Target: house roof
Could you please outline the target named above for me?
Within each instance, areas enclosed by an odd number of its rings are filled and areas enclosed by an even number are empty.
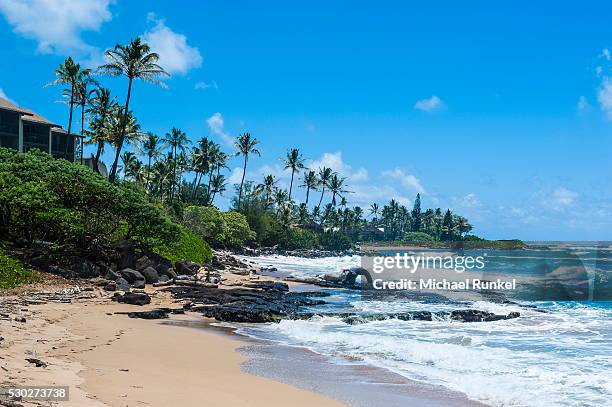
[[[49,125],[54,128],[53,131],[60,133],[68,133],[61,126],[50,121],[32,110],[20,107],[14,103],[4,98],[0,97],[0,109],[9,110],[21,114],[24,121]]]

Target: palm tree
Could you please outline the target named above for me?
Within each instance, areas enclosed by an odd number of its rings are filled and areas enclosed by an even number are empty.
[[[121,148],[125,141],[131,144],[136,144],[141,134],[140,130],[140,126],[137,122],[137,119],[133,116],[132,112],[124,113],[124,107],[118,107],[109,118],[109,123],[106,137],[110,144],[115,147],[117,153]],[[123,132],[123,138],[121,135]]]
[[[137,163],[138,159],[134,153],[130,151],[126,151],[122,154],[121,159],[122,163],[124,178],[126,178],[129,176],[135,178],[134,168],[138,166]]]
[[[235,145],[238,150],[236,156],[242,155],[244,158],[243,172],[239,190],[238,207],[240,207],[241,200],[243,191],[244,180],[245,180],[248,158],[250,154],[255,154],[261,156],[260,151],[255,147],[259,142],[256,138],[252,138],[249,133],[245,133],[238,136],[235,142]]]
[[[369,210],[370,214],[374,215],[373,221],[375,221],[377,220],[377,216],[380,210],[379,205],[376,203],[371,204],[371,205]]]
[[[335,207],[336,203],[336,196],[342,196],[342,194],[349,191],[344,189],[344,183],[346,178],[337,176],[339,175],[334,173],[330,180],[328,185],[329,189],[332,194],[332,206]]]
[[[100,156],[104,149],[104,145],[107,140],[106,135],[108,129],[109,119],[118,108],[114,97],[111,97],[111,93],[109,89],[98,86],[93,92],[93,96],[90,100],[90,107],[86,112],[94,117],[90,124],[90,143],[96,143],[97,147],[93,162],[95,171],[100,174],[99,165]]]
[[[274,202],[277,208],[277,214],[281,213],[282,209],[284,209],[288,201],[288,196],[287,191],[286,191],[282,189],[276,189],[276,191],[274,195]]]
[[[200,185],[202,176],[210,171],[210,158],[209,151],[210,141],[205,137],[198,141],[197,146],[193,148],[191,159],[192,170],[196,173],[195,174],[192,186],[192,198],[195,198],[198,189]]]
[[[210,199],[210,204],[213,205],[214,199],[217,193],[218,193],[222,194],[226,189],[226,184],[227,186],[226,180],[224,175],[216,175],[212,177],[211,185],[211,189],[212,195]]]
[[[159,136],[151,132],[147,132],[144,136],[139,148],[141,154],[145,155],[147,158],[147,171],[145,183],[145,188],[147,191],[150,183],[151,163],[153,158],[159,156],[161,148]]]
[[[316,208],[320,208],[320,206],[322,202],[325,190],[325,187],[329,185],[328,184],[333,174],[332,168],[324,167],[319,169],[318,180],[319,184],[322,188],[321,190],[321,194],[319,202]]]
[[[95,90],[89,89],[89,85],[96,84],[96,81],[88,74],[82,76],[78,82],[77,82],[75,95],[74,95],[81,109],[81,143],[80,147],[81,153],[81,165],[83,162],[83,146],[84,128],[85,120],[86,106],[90,103],[92,94],[94,94]]]
[[[58,69],[55,70],[55,74],[57,78],[44,86],[51,86],[60,84],[69,85],[69,115],[68,132],[70,135],[71,130],[75,98],[75,94],[77,90],[77,84],[85,77],[91,75],[91,69],[81,69],[80,64],[75,63],[71,57],[67,57],[63,64],[60,64]]]
[[[105,55],[109,63],[102,65],[99,69],[101,73],[117,76],[122,75],[128,77],[128,87],[126,101],[124,108],[124,114],[128,114],[133,81],[139,79],[162,86],[165,86],[158,78],[163,75],[169,75],[162,67],[157,64],[160,56],[156,53],[150,52],[150,47],[145,43],[141,42],[140,38],[136,38],[127,45],[116,44],[114,49],[105,51]],[[118,142],[118,147],[109,178],[110,182],[114,182],[116,176],[117,166],[121,150],[126,133],[126,129],[124,125],[122,128]],[[122,123],[127,126],[127,120]]]
[[[304,187],[307,189],[306,194],[306,202],[304,203],[308,204],[309,198],[309,194],[310,190],[317,190],[317,188],[319,184],[319,180],[317,176],[315,171],[311,170],[304,174],[303,182],[300,186],[300,187]]]
[[[256,186],[256,191],[259,192],[263,191],[265,194],[265,207],[268,208],[271,203],[271,197],[274,190],[276,188],[277,180],[273,175],[268,175],[264,178],[264,182]]]
[[[286,157],[283,161],[285,165],[285,169],[291,169],[291,177],[289,193],[288,197],[290,201],[291,199],[292,191],[292,187],[295,173],[300,171],[301,169],[305,168],[304,161],[298,148],[291,148],[287,153]]]
[[[171,149],[172,153],[172,157],[175,163],[173,170],[173,180],[176,180],[176,171],[178,164],[178,158],[177,151],[184,152],[187,144],[188,143],[188,139],[185,132],[177,128],[172,128],[170,133],[166,133],[165,137],[162,139]],[[175,187],[173,184],[171,191],[171,200],[174,196],[175,192]]]

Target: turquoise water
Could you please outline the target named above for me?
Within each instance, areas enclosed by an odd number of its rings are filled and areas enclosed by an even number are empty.
[[[327,309],[349,311],[358,314],[403,312],[419,310],[440,311],[471,308],[503,314],[515,311],[522,315],[516,319],[482,323],[461,323],[442,317],[429,321],[404,321],[393,319],[350,325],[337,318],[319,317],[298,321],[283,321],[278,324],[245,326],[239,329],[243,333],[288,344],[306,347],[316,352],[345,360],[357,360],[390,370],[413,380],[426,382],[464,393],[470,398],[492,406],[612,406],[612,301],[606,297],[612,274],[612,250],[609,245],[577,244],[562,244],[547,250],[537,249],[521,251],[466,251],[463,255],[487,255],[485,273],[522,277],[530,283],[510,295],[512,303],[495,303],[482,298],[466,301],[432,299],[396,298],[392,300],[362,296],[359,291],[333,290]],[[275,265],[280,271],[301,276],[310,276],[335,271],[361,263],[358,256],[338,258],[307,259],[274,256],[254,259],[262,265]],[[542,293],[549,297],[601,298],[601,301],[575,300],[542,301]],[[559,284],[549,284],[552,280],[573,284],[569,290],[565,284],[559,296]],[[542,281],[547,281],[545,290],[533,290]]]

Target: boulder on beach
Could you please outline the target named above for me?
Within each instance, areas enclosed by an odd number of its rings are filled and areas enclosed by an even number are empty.
[[[147,284],[151,284],[159,282],[159,277],[158,273],[156,269],[150,266],[149,266],[142,270],[141,273],[144,277]]]
[[[133,305],[137,305],[141,306],[145,305],[150,304],[151,298],[145,293],[126,293],[122,295],[116,292],[111,299],[120,303],[124,303]]]
[[[175,264],[175,271],[177,275],[195,275],[200,268],[201,266],[196,263],[189,261],[177,261]]]
[[[131,284],[133,284],[137,281],[142,280],[143,282],[145,281],[145,277],[139,272],[130,268],[125,268],[120,271],[120,275]]]
[[[131,287],[128,281],[125,279],[121,277],[120,277],[115,281],[116,283],[116,289],[120,291],[130,291],[131,289]]]

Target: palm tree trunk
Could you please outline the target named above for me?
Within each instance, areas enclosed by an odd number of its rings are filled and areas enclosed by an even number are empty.
[[[245,154],[244,164],[243,171],[242,179],[241,180],[239,192],[238,207],[240,207],[241,200],[242,196],[243,186],[246,173],[247,162],[248,156],[249,155]]]
[[[104,142],[100,140],[98,143],[96,154],[94,160],[94,170],[99,174],[100,174],[99,165],[100,156],[103,148]]]
[[[292,172],[290,184],[289,197],[288,195],[289,201],[291,201],[292,188],[294,177],[295,170],[293,169],[292,168]]]
[[[81,151],[81,155],[80,162],[81,160],[81,165],[83,165],[83,160],[84,150],[83,146],[84,134],[84,111],[85,105],[84,101],[82,101],[81,106],[81,137],[80,141],[81,145],[80,147]]]
[[[170,199],[171,201],[174,199],[176,182],[176,173],[177,163],[176,150],[176,146],[174,146],[173,149],[173,175],[172,182],[171,187],[172,185],[171,191],[171,195]]]
[[[131,77],[129,80],[128,89],[125,108],[124,117],[121,134],[117,148],[116,154],[109,177],[109,182],[114,182],[116,178],[117,168],[121,150],[124,142],[127,120],[129,109],[129,104],[131,95],[132,83],[133,79]]]
[[[192,187],[192,199],[195,199],[196,193],[197,191],[196,186],[198,178],[200,172],[197,170],[196,169],[195,174]]]
[[[320,204],[321,205],[325,190],[325,186],[323,184],[322,192],[320,198],[320,200],[317,206],[317,208],[320,208]]]
[[[310,188],[308,185],[307,187],[306,202],[305,202],[307,206],[309,198],[309,192]]]
[[[70,138],[73,115],[74,99],[75,84],[73,83],[72,82],[71,88],[71,92],[69,108],[69,115],[68,134],[68,138],[66,144],[65,151],[65,155],[69,154],[68,153],[68,144],[69,146],[68,139]]]
[[[148,191],[149,183],[150,179],[151,163],[152,156],[150,155],[148,155],[147,173],[145,190]]]

